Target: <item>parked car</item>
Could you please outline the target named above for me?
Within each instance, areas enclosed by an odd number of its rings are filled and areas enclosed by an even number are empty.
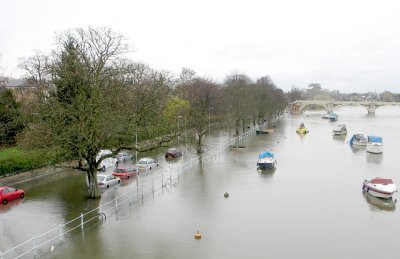
[[[117,159],[114,157],[110,157],[101,161],[100,166],[99,164],[98,170],[100,170],[104,172],[107,168],[118,165],[117,164]],[[103,149],[105,150],[100,150],[100,151],[96,157],[96,161],[98,161],[102,156],[112,154],[112,151],[107,149]]]
[[[119,184],[121,182],[120,178],[114,176],[114,175],[103,174],[99,174],[97,175],[97,179],[98,185],[102,188],[108,188],[113,185]]]
[[[182,151],[176,148],[169,148],[166,153],[165,156],[166,159],[171,158],[178,158],[182,156]]]
[[[120,166],[116,168],[115,168],[113,173],[111,173],[115,176],[126,179],[132,177],[132,176],[136,176],[137,174],[138,173],[136,168],[128,168]]]
[[[25,197],[25,193],[23,190],[17,189],[13,187],[5,186],[1,186],[0,189],[0,201],[2,204],[6,204],[10,201],[15,200],[13,199],[23,198]]]
[[[130,153],[125,152],[121,152],[117,154],[116,159],[117,157],[117,162],[119,163],[123,162],[121,163],[125,163],[127,161],[131,161],[132,159],[132,155],[128,154]]]
[[[154,168],[158,167],[158,162],[155,160],[151,158],[142,158],[137,162],[137,166],[139,170],[152,170]]]

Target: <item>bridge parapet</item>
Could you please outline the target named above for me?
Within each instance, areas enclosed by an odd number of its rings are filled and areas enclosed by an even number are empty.
[[[382,106],[400,106],[400,102],[391,102],[369,101],[338,101],[332,100],[326,101],[316,100],[310,101],[298,100],[290,104],[290,108],[291,114],[300,114],[305,111],[307,107],[312,106],[320,106],[324,108],[328,112],[332,112],[335,107],[342,106],[361,106],[367,109],[368,113],[375,113],[376,109]]]

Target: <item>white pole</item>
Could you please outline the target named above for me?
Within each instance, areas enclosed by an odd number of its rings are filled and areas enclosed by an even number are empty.
[[[33,241],[33,253],[35,259],[36,257],[36,245],[35,236],[34,234],[32,239]]]
[[[84,226],[83,215],[82,212],[80,218],[81,216],[81,228],[83,231]]]

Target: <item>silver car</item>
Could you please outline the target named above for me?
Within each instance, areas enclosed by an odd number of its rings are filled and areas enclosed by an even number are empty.
[[[131,161],[132,159],[132,155],[128,154],[130,153],[125,152],[121,152],[117,154],[116,159],[117,157],[117,162],[120,163],[124,163],[128,161]]]
[[[97,181],[100,188],[108,188],[113,185],[119,184],[121,182],[120,178],[116,177],[112,175],[104,174],[98,174],[97,177]]]
[[[151,170],[157,167],[158,167],[158,162],[155,160],[151,158],[142,158],[137,162],[137,166],[139,170]]]

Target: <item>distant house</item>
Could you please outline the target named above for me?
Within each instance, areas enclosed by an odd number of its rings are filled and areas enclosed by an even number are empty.
[[[30,80],[22,79],[9,79],[5,84],[5,88],[8,89],[12,91],[15,98],[18,102],[24,102],[33,100],[37,95],[37,89],[33,84],[28,81]]]

